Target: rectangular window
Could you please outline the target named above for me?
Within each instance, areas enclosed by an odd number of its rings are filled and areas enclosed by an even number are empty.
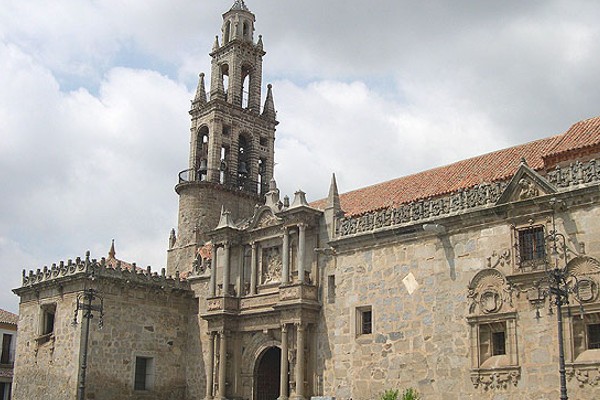
[[[502,355],[506,354],[506,326],[505,322],[492,322],[494,323],[481,324],[479,327],[479,337],[480,355],[481,363],[494,356]]]
[[[335,275],[331,275],[329,276],[328,277],[328,302],[331,303],[335,303],[335,288],[336,290],[335,283]]]
[[[11,353],[12,337],[14,335],[8,334],[3,334],[2,345],[2,350],[0,360],[0,364],[10,364],[12,361]]]
[[[356,318],[357,316],[356,327],[357,335],[367,335],[372,333],[372,310],[370,306],[366,307],[357,308]]]
[[[523,262],[529,262],[539,260],[543,260],[545,255],[545,235],[543,226],[536,226],[527,228],[518,231],[518,241],[520,261]]]
[[[492,335],[492,354],[493,356],[502,355],[506,354],[505,341],[505,333],[504,331],[501,331],[497,332],[493,332]]]
[[[153,382],[153,371],[154,367],[153,362],[153,358],[145,357],[136,357],[135,371],[134,380],[134,390],[150,390],[152,386]]]
[[[587,326],[588,345],[587,348],[590,349],[600,349],[600,324],[591,324]]]
[[[42,336],[52,334],[54,331],[55,320],[56,310],[56,303],[52,304],[46,304],[41,306],[42,315],[41,316],[41,326],[40,333]]]

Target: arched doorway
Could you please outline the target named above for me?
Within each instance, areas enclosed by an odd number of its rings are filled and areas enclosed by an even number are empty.
[[[255,371],[255,386],[256,390],[254,400],[275,400],[279,397],[280,393],[281,349],[277,347],[270,347],[259,357]]]

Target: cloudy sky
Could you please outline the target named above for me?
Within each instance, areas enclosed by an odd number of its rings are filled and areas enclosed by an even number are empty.
[[[326,196],[331,173],[336,172],[341,192],[524,142],[560,133],[576,121],[600,114],[600,3],[592,0],[545,1],[387,0],[368,1],[348,0],[247,0],[247,5],[257,15],[256,35],[262,34],[267,54],[264,61],[264,84],[273,83],[279,122],[276,145],[276,177],[284,195],[302,187],[311,201]],[[173,189],[178,172],[186,168],[189,137],[189,107],[200,71],[209,71],[211,46],[221,27],[221,14],[229,9],[234,0],[26,0],[2,0],[0,10],[0,308],[17,311],[17,298],[9,290],[20,285],[21,269],[35,269],[84,254],[89,248],[95,258],[105,256],[114,237],[119,258],[159,268],[165,265],[168,230],[176,225],[177,197]]]

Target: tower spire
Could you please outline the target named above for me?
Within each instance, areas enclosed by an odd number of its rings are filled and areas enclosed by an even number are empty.
[[[193,106],[195,107],[206,104],[206,100],[205,79],[204,81],[205,74],[200,72],[199,76],[199,80],[194,100],[193,101]]]
[[[273,97],[272,90],[272,85],[268,83],[267,88],[267,93],[265,102],[262,115],[269,118],[274,120],[276,118],[276,114]]]

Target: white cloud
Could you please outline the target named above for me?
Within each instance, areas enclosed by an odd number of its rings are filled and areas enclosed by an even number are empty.
[[[596,20],[600,4],[585,1],[503,2],[436,1],[418,3],[402,1],[365,2],[307,0],[302,2],[278,1],[247,1],[257,17],[255,36],[262,33],[267,53],[264,62],[265,83],[272,80],[280,124],[277,131],[276,176],[283,192],[291,196],[300,187],[312,201],[326,195],[331,172],[336,172],[342,192],[513,144],[559,133],[577,120],[596,115],[600,97],[600,27]],[[186,168],[189,139],[189,105],[200,71],[210,72],[210,51],[215,35],[220,33],[221,15],[232,2],[165,1],[27,1],[7,0],[0,5],[0,178],[2,186],[0,228],[0,261],[4,275],[16,278],[2,281],[0,307],[16,310],[16,298],[6,295],[7,285],[19,284],[21,267],[34,268],[82,255],[88,248],[96,258],[104,255],[114,237],[119,258],[159,267],[164,264],[168,232],[176,223],[177,197],[173,190],[178,171]]]

